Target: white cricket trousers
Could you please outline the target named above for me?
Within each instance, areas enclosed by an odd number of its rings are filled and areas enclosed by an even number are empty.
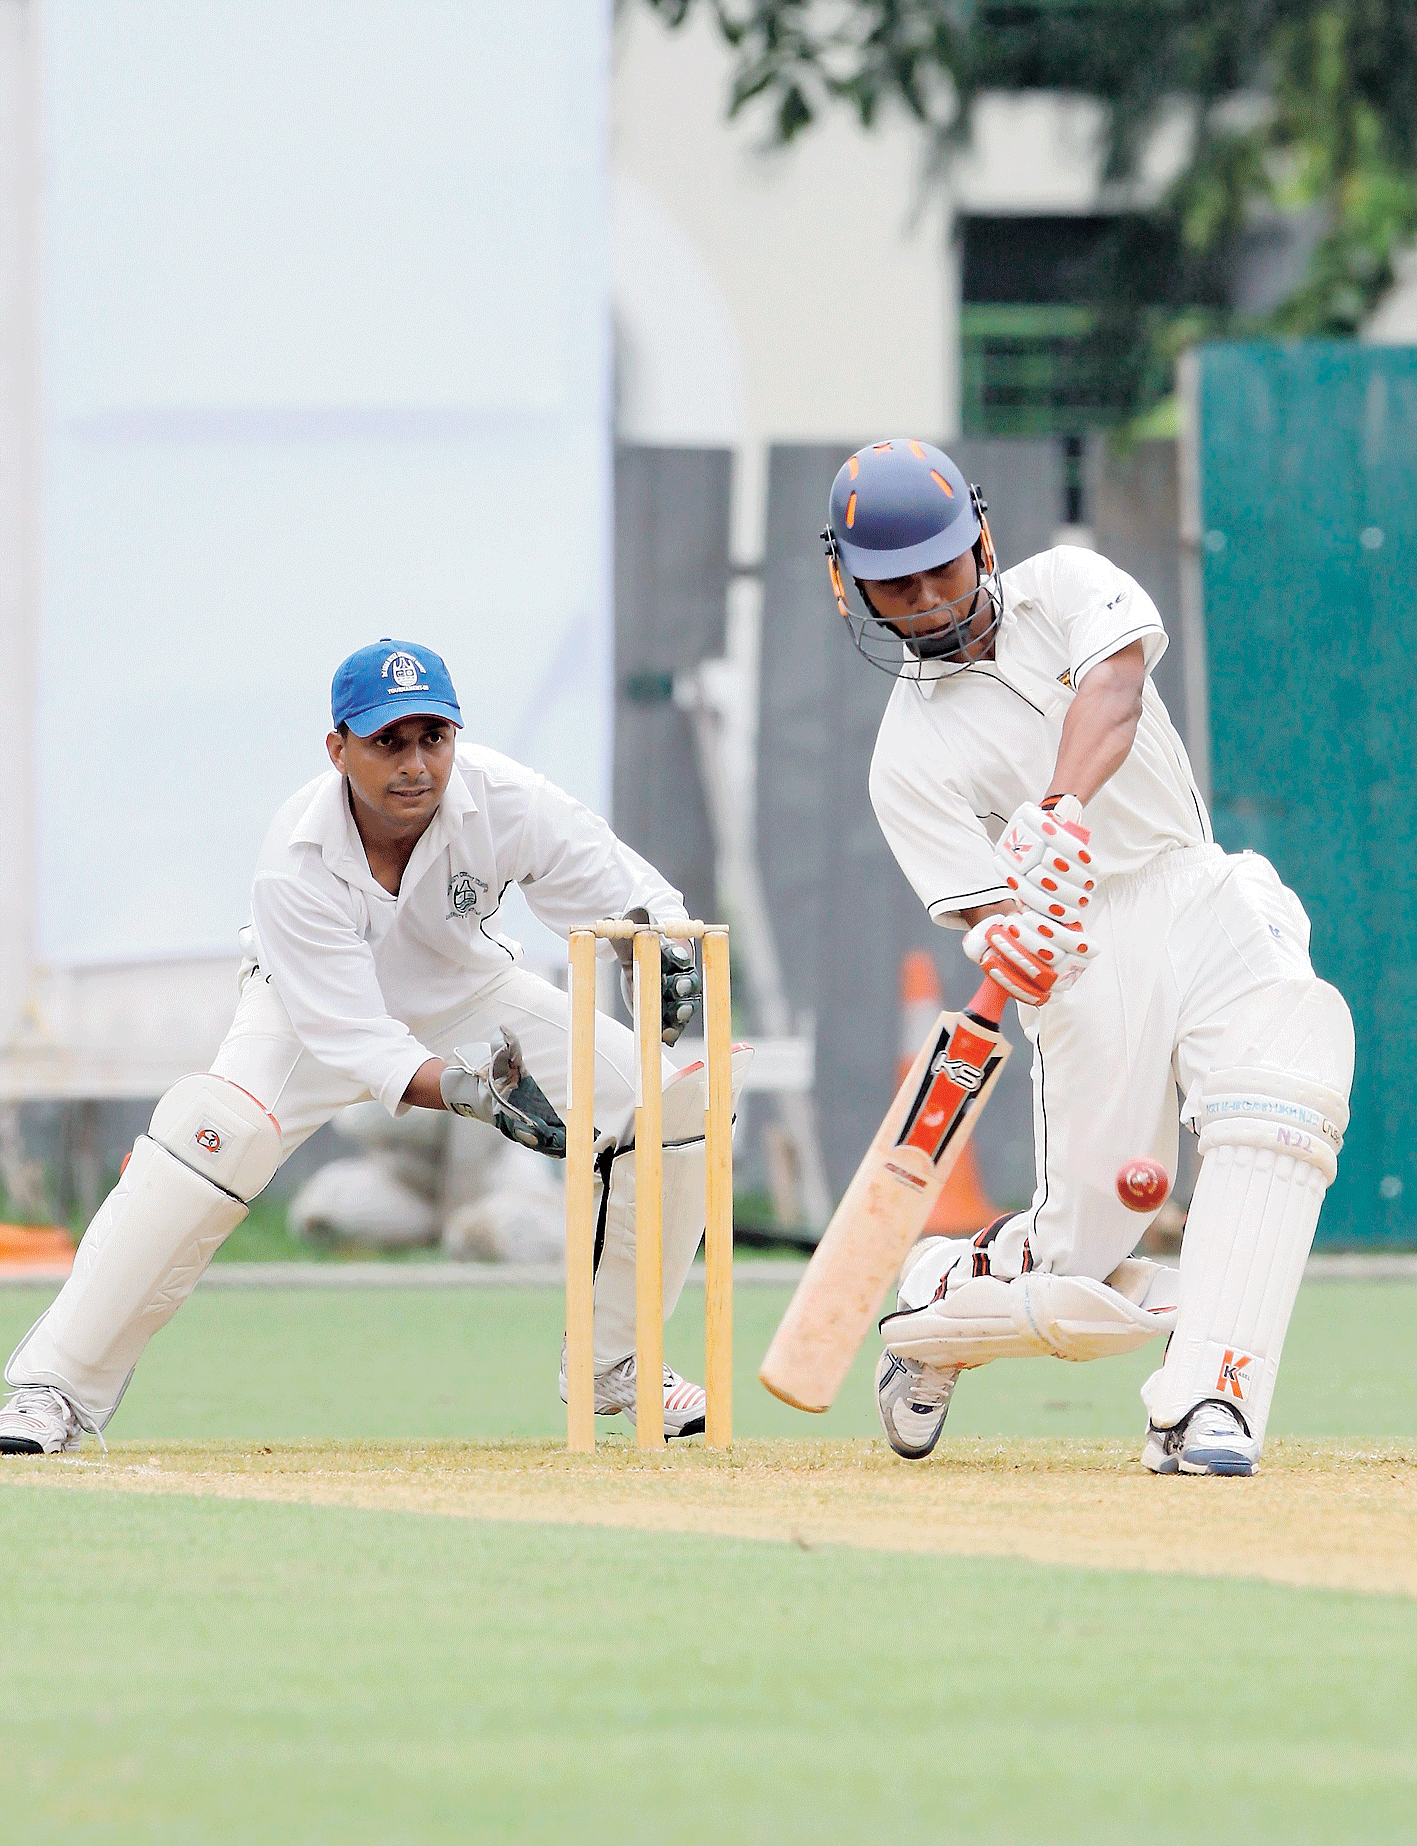
[[[299,1039],[267,976],[258,969],[247,978],[233,1023],[211,1069],[254,1095],[279,1121],[286,1156],[343,1107],[369,1098],[367,1090],[318,1062]],[[527,1068],[560,1115],[566,1110],[570,1023],[568,994],[539,976],[515,965],[470,996],[466,1005],[444,1015],[408,1022],[414,1034],[434,1055],[448,1060],[457,1048],[489,1041],[500,1028],[518,1038]],[[634,1041],[632,1031],[612,1018],[596,1014],[595,1124],[599,1131],[619,1135],[632,1121],[634,1102]],[[597,1270],[595,1297],[595,1351],[597,1368],[605,1368],[634,1350],[635,1294],[632,1246],[617,1259],[604,1256]],[[703,1231],[702,1223],[674,1223],[667,1218],[663,1228],[666,1316],[676,1303]],[[666,1081],[676,1066],[664,1055],[661,1075]]]
[[[211,1068],[214,1073],[237,1084],[274,1116],[281,1130],[284,1159],[339,1110],[370,1095],[361,1085],[321,1064],[303,1045],[269,979],[256,968],[245,979],[235,1018]],[[569,998],[549,982],[514,966],[470,995],[466,1004],[441,1016],[408,1022],[431,1054],[448,1059],[458,1047],[488,1042],[500,1028],[518,1038],[527,1068],[559,1112],[565,1113],[569,1042]],[[62,1377],[83,1376],[97,1414],[110,1415],[145,1339],[124,1307],[90,1297],[96,1282],[81,1260],[60,1296],[13,1356],[6,1373],[9,1383],[53,1382],[58,1361],[42,1331],[55,1312],[67,1332]],[[635,1350],[635,1284],[633,1215],[620,1208],[598,1251],[594,1301],[595,1362],[602,1370]],[[600,1014],[596,1020],[595,1121],[598,1131],[618,1136],[631,1125],[634,1099],[634,1040],[628,1028]],[[682,1210],[666,1210],[663,1228],[663,1279],[666,1317],[676,1304],[703,1231],[702,1189],[680,1189]],[[129,1210],[109,1228],[111,1236],[142,1240],[148,1230],[141,1211]],[[179,1290],[162,1287],[170,1314],[198,1279],[189,1267]],[[673,1061],[662,1056],[662,1079],[674,1073]],[[109,1356],[117,1350],[126,1355],[116,1371]]]
[[[1116,1172],[1129,1157],[1152,1156],[1174,1176],[1178,1149],[1178,1106],[1213,1066],[1220,1041],[1243,1001],[1274,983],[1313,980],[1307,915],[1265,858],[1250,852],[1227,856],[1219,846],[1205,845],[1168,852],[1138,872],[1103,881],[1088,919],[1096,958],[1075,986],[1040,1009],[1019,1007],[1023,1027],[1034,1047],[1033,1078],[1036,1184],[1031,1206],[1001,1227],[990,1248],[990,1272],[1009,1280],[1028,1267],[1103,1281],[1135,1247],[1144,1222],[1120,1203],[1115,1191]]]

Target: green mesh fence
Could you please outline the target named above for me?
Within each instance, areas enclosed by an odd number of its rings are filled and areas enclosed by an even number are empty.
[[[1298,893],[1312,917],[1314,967],[1343,991],[1353,1011],[1358,1049],[1352,1126],[1318,1234],[1324,1243],[1358,1246],[1417,1243],[1417,873],[1411,820],[1417,785],[1417,349],[1308,342],[1208,347],[1199,354],[1197,422],[1204,605],[1208,640],[1214,824],[1224,846],[1262,851]]]

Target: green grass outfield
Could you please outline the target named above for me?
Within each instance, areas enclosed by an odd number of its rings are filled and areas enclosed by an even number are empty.
[[[196,1496],[82,1490],[62,1460],[0,1476],[3,1772],[0,1841],[88,1842],[862,1842],[896,1835],[947,1842],[1361,1841],[1410,1839],[1417,1806],[1417,1601],[1231,1578],[1067,1568],[1009,1558],[899,1555],[851,1547]],[[553,1290],[201,1292],[153,1346],[109,1435],[116,1442],[554,1436],[562,1426],[554,1379],[561,1313]],[[1395,1470],[1417,1459],[1417,1285],[1332,1284],[1302,1292],[1276,1408],[1274,1434],[1389,1441]],[[963,1381],[951,1436],[1117,1437],[1139,1447],[1138,1385],[1154,1354],[1090,1366],[1000,1364]],[[806,1420],[766,1397],[752,1377],[786,1291],[746,1287],[737,1292],[738,1428],[745,1436],[874,1434],[864,1360],[831,1418]],[[44,1303],[38,1290],[0,1290],[0,1346],[7,1346]],[[672,1328],[670,1353],[694,1370],[696,1294]],[[1247,1484],[1168,1481],[1156,1493],[1225,1496]]]

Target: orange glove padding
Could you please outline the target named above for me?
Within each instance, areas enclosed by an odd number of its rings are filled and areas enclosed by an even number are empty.
[[[1095,885],[1089,848],[1089,830],[1028,802],[1018,807],[995,848],[995,859],[1011,891],[1031,910],[1070,927],[1080,925]]]
[[[964,936],[965,953],[1013,997],[1028,1005],[1041,1006],[1057,992],[1065,991],[1079,980],[1093,951],[1080,923],[1070,924],[1025,909],[1014,915],[997,914],[981,920]]]

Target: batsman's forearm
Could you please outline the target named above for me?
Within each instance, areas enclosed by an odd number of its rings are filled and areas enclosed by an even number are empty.
[[[990,916],[1016,913],[1020,908],[1018,900],[1012,897],[989,904],[962,909],[959,913],[967,928],[973,928],[976,923]]]
[[[1065,717],[1053,778],[1043,798],[1053,795],[1072,794],[1085,806],[1126,760],[1132,748],[1141,714],[1145,669],[1142,644],[1138,641],[1091,671]]]

